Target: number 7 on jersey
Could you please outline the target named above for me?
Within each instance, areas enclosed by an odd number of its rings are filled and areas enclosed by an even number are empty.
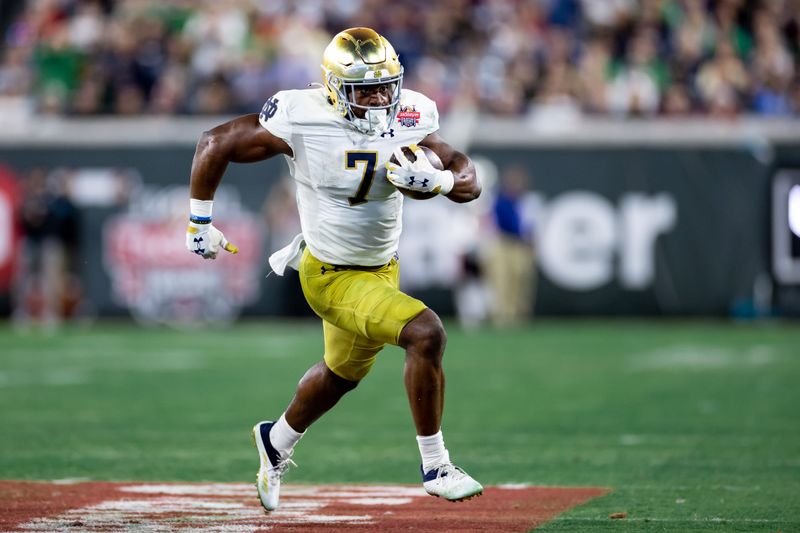
[[[364,163],[364,166],[361,180],[355,196],[349,197],[348,199],[351,206],[362,204],[367,202],[366,197],[372,185],[375,175],[378,151],[346,151],[346,169],[356,169],[360,163]]]

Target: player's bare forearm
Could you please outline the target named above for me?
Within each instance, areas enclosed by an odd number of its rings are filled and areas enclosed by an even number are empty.
[[[278,154],[292,155],[292,150],[286,142],[270,133],[260,125],[257,114],[248,114],[232,120],[203,133],[197,145],[192,165],[190,189],[191,197],[200,200],[211,200],[220,182],[229,162],[244,163],[261,161]]]
[[[458,203],[465,203],[477,199],[481,193],[481,185],[477,177],[476,170],[471,160],[464,154],[455,150],[449,164],[444,164],[444,169],[452,171],[454,178],[454,186],[447,198]]]
[[[419,143],[432,149],[440,158],[445,170],[449,170],[453,173],[454,181],[453,189],[447,194],[447,198],[458,203],[465,203],[474,200],[480,196],[481,190],[481,185],[477,177],[476,170],[470,158],[464,154],[454,149],[437,134],[433,133],[429,135]]]
[[[229,161],[224,155],[219,153],[216,143],[211,136],[211,131],[206,131],[202,136],[197,145],[192,165],[190,188],[190,197],[201,200],[213,200],[214,193],[221,180]]]

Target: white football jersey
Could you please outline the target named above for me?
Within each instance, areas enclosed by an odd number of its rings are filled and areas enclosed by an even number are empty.
[[[260,124],[274,135],[286,141],[292,149],[294,157],[286,157],[291,174],[297,183],[297,202],[304,240],[313,255],[321,261],[339,265],[377,266],[388,263],[397,250],[402,226],[403,195],[387,181],[385,165],[397,147],[419,142],[429,134],[440,129],[436,103],[419,93],[403,88],[398,115],[386,130],[369,135],[356,131],[345,118],[335,113],[323,88],[280,91],[266,102],[260,116]]]

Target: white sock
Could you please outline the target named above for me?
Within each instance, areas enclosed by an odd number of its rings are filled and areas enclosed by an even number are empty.
[[[272,427],[269,434],[269,438],[272,445],[281,455],[284,458],[292,454],[291,452],[296,444],[304,434],[296,431],[289,425],[285,418],[285,413],[279,419]]]
[[[421,455],[423,471],[427,472],[434,467],[445,463],[449,463],[449,453],[445,447],[441,430],[435,434],[430,436],[416,436]]]

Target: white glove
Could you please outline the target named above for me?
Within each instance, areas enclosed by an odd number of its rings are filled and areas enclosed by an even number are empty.
[[[432,166],[422,149],[415,143],[408,146],[417,158],[414,162],[409,161],[403,152],[401,146],[394,150],[395,157],[400,164],[399,166],[390,162],[386,163],[387,172],[386,177],[394,186],[414,191],[438,193],[445,195],[451,191],[454,185],[453,173],[448,170],[439,170]]]
[[[238,253],[238,248],[227,241],[222,232],[215,228],[212,224],[212,218],[213,200],[204,200],[190,199],[190,220],[186,235],[186,246],[188,250],[207,259],[216,259],[220,247],[233,254]]]
[[[227,240],[221,231],[216,228],[210,223],[200,224],[190,221],[187,228],[186,239],[186,245],[188,250],[207,259],[216,259],[218,253],[221,248],[233,254],[238,253],[238,248]]]

